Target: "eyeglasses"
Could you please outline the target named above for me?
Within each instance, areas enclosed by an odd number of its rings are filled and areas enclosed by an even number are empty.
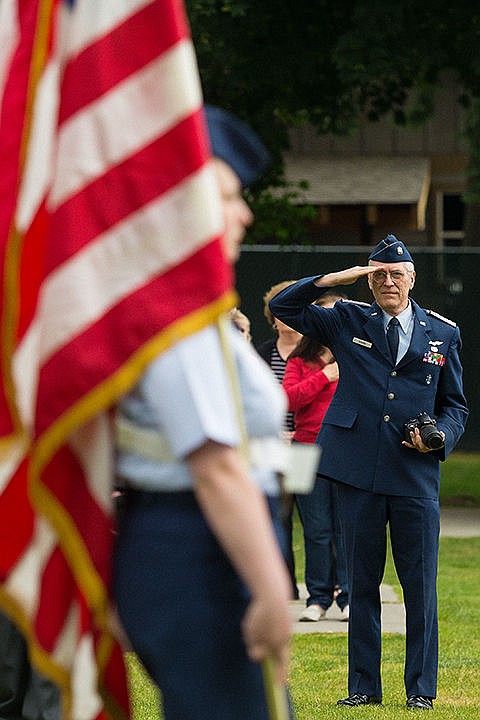
[[[372,278],[374,283],[378,285],[382,285],[386,280],[388,275],[395,284],[401,282],[411,274],[408,272],[404,272],[400,270],[394,270],[390,272],[381,270],[372,274]]]

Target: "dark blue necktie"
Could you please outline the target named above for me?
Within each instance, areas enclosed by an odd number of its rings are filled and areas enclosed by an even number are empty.
[[[397,318],[392,318],[389,322],[387,328],[387,339],[391,354],[394,364],[396,364],[397,358],[398,349],[399,341],[399,337],[398,330],[399,322]]]

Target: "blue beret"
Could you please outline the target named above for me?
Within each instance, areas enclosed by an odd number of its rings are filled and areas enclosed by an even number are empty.
[[[384,239],[379,242],[369,255],[368,260],[373,260],[382,263],[409,262],[414,262],[408,250],[404,244],[393,235],[389,234]]]
[[[226,162],[237,174],[243,186],[248,186],[261,176],[269,164],[270,157],[268,152],[254,131],[244,122],[232,114],[222,109],[205,104],[205,112],[212,154]]]

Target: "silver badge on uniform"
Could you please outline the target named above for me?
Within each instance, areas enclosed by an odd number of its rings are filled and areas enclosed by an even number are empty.
[[[431,383],[432,379],[432,375],[430,374],[429,373],[426,377],[426,384],[429,385]]]
[[[360,345],[367,348],[371,348],[373,344],[369,341],[357,337],[353,337],[352,340],[353,343]]]

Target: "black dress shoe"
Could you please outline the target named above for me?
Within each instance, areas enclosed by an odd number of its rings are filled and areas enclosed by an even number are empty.
[[[356,693],[351,695],[346,698],[338,700],[336,705],[343,706],[351,706],[349,707],[357,706],[373,704],[381,704],[381,699],[377,697],[359,693]]]
[[[406,705],[407,709],[433,709],[433,702],[430,697],[420,696],[410,696],[407,698]]]

